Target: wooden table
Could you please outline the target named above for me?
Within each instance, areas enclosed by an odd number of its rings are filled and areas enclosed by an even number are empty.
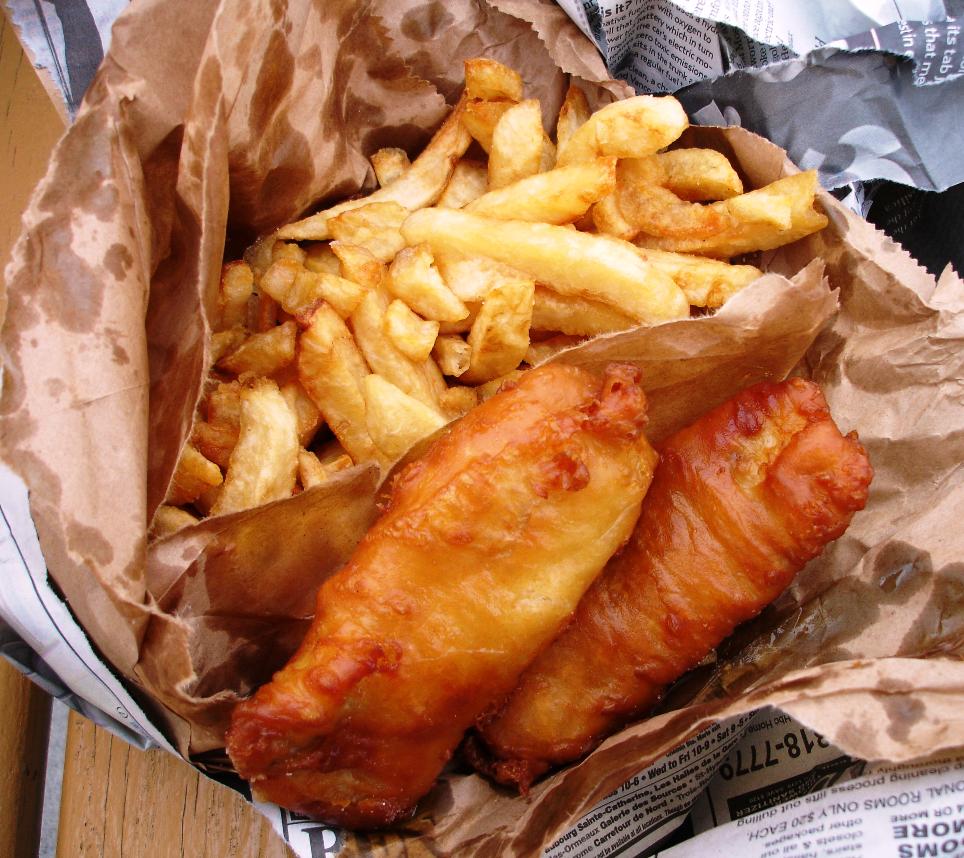
[[[292,854],[264,819],[236,793],[202,776],[181,760],[160,751],[145,752],[135,749],[73,712],[69,717],[57,846],[57,856],[122,856],[132,858],[259,856],[263,858],[285,858]],[[0,211],[0,276],[19,231],[20,217],[34,185],[42,177],[49,154],[64,128],[65,118],[50,101],[4,12],[0,12],[0,182],[4,199]],[[38,850],[50,708],[50,698],[0,659],[0,771],[5,779],[0,787],[0,857],[33,858]]]

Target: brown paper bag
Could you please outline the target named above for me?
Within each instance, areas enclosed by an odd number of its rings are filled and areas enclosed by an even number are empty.
[[[363,466],[344,473],[330,485],[263,508],[215,519],[148,547],[146,526],[162,498],[191,425],[207,361],[207,313],[213,307],[222,256],[236,257],[255,236],[315,205],[372,186],[366,155],[386,144],[418,151],[457,93],[463,58],[486,53],[516,66],[551,120],[570,74],[576,75],[597,104],[630,92],[608,78],[597,53],[562,11],[548,0],[499,0],[496,4],[393,2],[188,3],[183,0],[142,0],[117,19],[112,46],[76,122],[62,141],[32,202],[8,274],[1,425],[6,459],[25,480],[49,571],[98,649],[134,687],[183,754],[222,767],[222,736],[231,707],[284,661],[307,626],[317,585],[343,562],[374,517],[375,473]],[[963,506],[964,419],[961,407],[964,286],[950,271],[937,284],[890,241],[823,195],[831,228],[768,257],[768,274],[713,316],[605,337],[558,357],[590,366],[616,358],[637,362],[647,379],[655,440],[754,381],[800,372],[822,383],[840,427],[859,431],[877,472],[870,501],[846,535],[806,569],[788,593],[722,647],[716,664],[688,678],[658,713],[610,739],[586,760],[545,780],[525,799],[511,797],[471,774],[448,773],[401,833],[349,839],[349,850],[472,855],[531,855],[618,784],[711,721],[764,705],[780,705],[852,753],[869,758],[910,759],[964,743],[964,566],[964,540],[956,523]],[[692,139],[729,152],[751,184],[762,184],[791,169],[778,149],[746,132],[692,129]]]

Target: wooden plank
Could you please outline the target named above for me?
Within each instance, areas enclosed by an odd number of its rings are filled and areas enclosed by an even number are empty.
[[[162,751],[143,752],[132,747],[73,712],[69,719],[57,855],[69,858],[80,856],[151,856],[155,858],[289,858],[293,855],[267,822],[239,794],[204,777],[182,761]]]
[[[43,796],[44,776],[51,703],[50,698],[5,661],[0,660],[0,700],[3,704],[0,710],[0,772],[4,773],[0,787],[0,855],[16,858],[32,858],[36,855],[39,842]]]

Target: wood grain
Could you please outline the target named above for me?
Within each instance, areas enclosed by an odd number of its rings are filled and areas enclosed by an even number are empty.
[[[57,855],[66,858],[82,856],[174,858],[289,858],[293,855],[264,819],[239,794],[202,776],[187,764],[162,751],[139,751],[73,712],[69,718]]]

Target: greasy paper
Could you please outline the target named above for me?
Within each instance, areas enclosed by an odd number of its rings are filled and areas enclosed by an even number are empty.
[[[565,90],[563,70],[577,73],[596,104],[627,92],[607,77],[595,50],[556,6],[535,0],[498,0],[497,7],[466,3],[188,4],[183,0],[135,2],[118,20],[110,53],[25,216],[25,231],[8,269],[9,301],[2,342],[6,373],[0,414],[5,458],[25,480],[49,572],[98,649],[133,686],[180,751],[209,767],[226,766],[221,737],[231,706],[284,662],[311,616],[314,590],[346,558],[375,515],[375,475],[365,467],[346,472],[331,484],[260,509],[214,519],[148,547],[146,532],[190,429],[206,366],[207,313],[213,306],[222,256],[238,256],[247,241],[319,204],[373,186],[366,156],[385,144],[418,152],[454,97],[462,59],[482,53],[512,62],[548,111]],[[905,760],[964,742],[964,666],[950,657],[962,647],[964,538],[956,525],[964,497],[959,475],[964,449],[960,386],[964,345],[964,286],[950,271],[937,283],[883,236],[822,194],[831,225],[824,233],[765,256],[767,275],[714,315],[601,338],[557,358],[593,366],[617,357],[643,368],[656,440],[749,383],[794,372],[820,380],[841,429],[857,429],[877,471],[870,501],[846,535],[803,572],[790,592],[722,648],[718,660],[676,687],[660,713],[610,739],[588,759],[540,783],[526,799],[512,798],[474,775],[448,774],[401,834],[347,840],[359,852],[374,844],[463,855],[531,855],[621,781],[712,721],[773,703],[818,728],[845,750],[863,756]],[[691,140],[730,152],[749,184],[761,185],[791,169],[781,150],[742,130],[693,129]]]

